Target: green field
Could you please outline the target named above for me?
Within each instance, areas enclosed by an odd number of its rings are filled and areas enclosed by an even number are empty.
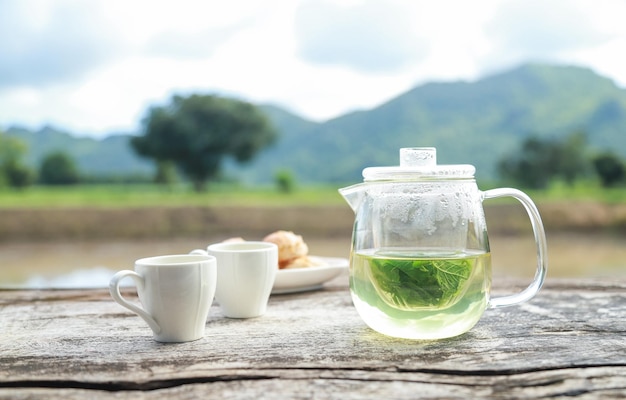
[[[325,205],[346,204],[337,190],[340,186],[326,185],[299,187],[289,193],[282,193],[272,187],[248,187],[230,184],[213,184],[205,193],[195,193],[188,185],[166,187],[150,184],[131,185],[127,184],[115,184],[95,185],[55,186],[35,186],[20,190],[0,189],[0,208],[44,208],[67,207],[104,207],[108,208],[169,206],[173,207],[192,206],[279,206],[302,205]],[[547,190],[539,191],[525,191],[538,203],[559,201],[591,201],[609,204],[626,203],[626,187],[604,189],[593,183],[581,182],[573,186],[554,184]],[[484,190],[492,186],[479,186]]]
[[[169,206],[173,207],[190,206],[271,206],[344,204],[335,186],[315,186],[297,189],[290,193],[282,193],[272,188],[248,188],[231,185],[214,185],[205,193],[197,193],[184,185],[168,188],[155,185],[82,185],[59,187],[34,186],[23,190],[0,190],[0,208],[44,208],[67,207],[104,207],[109,208]]]

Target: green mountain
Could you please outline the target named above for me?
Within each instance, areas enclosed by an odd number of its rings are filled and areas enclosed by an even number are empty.
[[[303,180],[348,182],[361,180],[360,172],[365,166],[384,165],[398,165],[398,148],[416,146],[436,146],[440,163],[466,163],[477,165],[477,177],[492,179],[496,176],[494,167],[498,160],[516,149],[520,141],[530,134],[560,137],[581,129],[587,132],[589,144],[598,149],[613,149],[626,157],[626,91],[617,87],[612,81],[583,68],[539,65],[526,65],[518,68],[473,82],[437,82],[419,86],[396,98],[371,110],[351,113],[288,136],[279,144],[282,157],[262,158],[254,166],[257,177],[271,175],[271,168],[283,167],[290,168]]]
[[[280,133],[280,139],[274,146],[265,150],[249,164],[240,166],[230,162],[225,166],[226,174],[248,182],[271,182],[276,171],[283,169],[290,170],[301,183],[334,182],[342,184],[361,181],[361,171],[365,166],[397,165],[399,147],[436,146],[440,163],[466,163],[476,165],[478,178],[494,179],[496,162],[516,149],[520,142],[530,134],[548,137],[561,137],[580,130],[587,132],[589,144],[596,149],[611,149],[626,157],[626,91],[588,69],[578,67],[529,64],[472,82],[434,82],[421,85],[371,110],[354,112],[320,123],[309,121],[279,107],[266,105],[261,106]],[[53,148],[63,149],[75,157],[81,169],[92,174],[150,173],[151,163],[135,156],[128,145],[129,135],[115,135],[102,140],[79,138],[47,128],[35,133],[13,128],[8,133],[24,138],[31,148],[30,161],[34,163]]]
[[[102,139],[97,139],[86,137],[77,137],[68,132],[62,131],[50,126],[46,126],[37,131],[32,131],[19,127],[12,127],[7,130],[7,134],[18,138],[26,144],[28,151],[25,162],[36,168],[47,154],[58,151],[65,152],[74,159],[83,174],[94,176],[152,175],[154,168],[152,162],[137,156],[130,147],[129,140],[131,136],[127,134],[110,135]]]

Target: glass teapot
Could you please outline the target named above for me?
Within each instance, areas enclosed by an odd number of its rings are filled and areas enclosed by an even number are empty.
[[[338,190],[356,213],[350,258],[350,290],[354,305],[362,318],[372,329],[389,336],[412,339],[439,339],[456,336],[468,331],[476,324],[486,309],[514,305],[530,300],[541,289],[547,270],[547,248],[544,230],[538,210],[530,198],[519,190],[508,188],[479,191],[474,178],[475,167],[471,165],[437,165],[435,148],[401,148],[400,153],[400,165],[391,167],[370,167],[363,170],[364,182]],[[522,203],[530,217],[537,248],[537,269],[532,283],[520,293],[502,297],[491,298],[491,258],[486,222],[482,205],[484,199],[511,196]]]

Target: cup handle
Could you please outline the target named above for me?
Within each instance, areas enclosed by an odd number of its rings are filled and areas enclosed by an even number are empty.
[[[489,299],[489,308],[497,308],[520,304],[529,300],[534,297],[543,285],[547,271],[547,243],[544,229],[538,209],[532,200],[526,194],[519,190],[511,188],[499,188],[490,190],[483,191],[483,200],[488,199],[502,197],[512,197],[522,203],[530,219],[537,248],[537,267],[534,278],[530,285],[525,289],[517,294]]]
[[[122,279],[126,277],[131,277],[139,290],[143,290],[144,280],[142,276],[131,270],[123,270],[116,273],[112,278],[109,284],[109,290],[112,297],[116,302],[138,315],[147,322],[149,326],[155,334],[160,334],[161,328],[156,321],[150,314],[140,307],[124,299],[120,292],[119,285]]]

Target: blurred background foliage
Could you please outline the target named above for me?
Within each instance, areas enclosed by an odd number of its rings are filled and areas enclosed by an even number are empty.
[[[14,126],[0,132],[0,187],[24,190],[34,185],[111,184],[162,184],[169,192],[183,188],[204,189],[207,181],[212,189],[217,184],[233,188],[270,188],[285,193],[293,192],[296,186],[325,185],[335,187],[361,181],[360,171],[366,166],[397,165],[399,147],[436,146],[440,163],[468,163],[477,166],[477,180],[482,187],[509,185],[527,189],[541,190],[556,186],[587,186],[591,195],[600,188],[625,188],[626,128],[626,91],[615,86],[613,82],[585,68],[530,64],[474,82],[429,83],[415,88],[373,109],[351,113],[325,122],[308,121],[284,109],[269,105],[255,105],[235,99],[194,93],[186,97],[174,95],[169,104],[149,107],[140,132],[112,134],[102,139],[86,138],[47,126],[36,132]]]

